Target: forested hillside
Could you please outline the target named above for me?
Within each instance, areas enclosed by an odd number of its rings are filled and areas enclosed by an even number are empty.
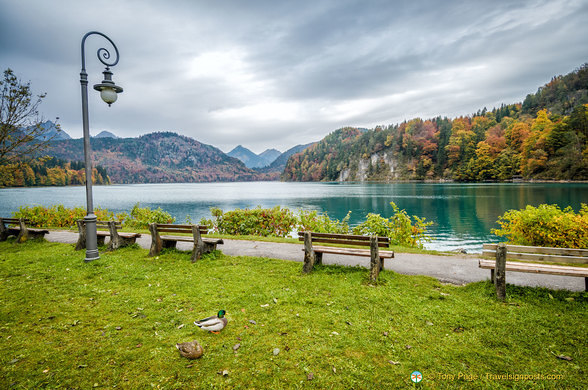
[[[248,168],[240,161],[226,155],[218,149],[212,146],[203,144],[191,138],[168,132],[159,132],[149,134],[136,138],[92,138],[92,145],[93,162],[106,168],[112,183],[151,183],[198,182],[252,180],[264,179],[260,175]],[[83,139],[75,139],[55,142],[47,152],[49,155],[68,160],[83,160]]]
[[[43,158],[25,162],[21,162],[13,164],[0,165],[0,187],[46,186],[85,185],[85,164],[81,161],[70,161],[54,158]],[[99,165],[94,167],[92,172],[93,182],[97,184],[110,184],[110,179],[104,167]]]
[[[343,128],[332,133],[315,145],[290,158],[282,176],[282,180],[303,181],[323,181],[441,179],[464,181],[509,180],[519,175],[526,179],[557,180],[588,180],[588,63],[570,74],[556,77],[534,94],[528,95],[523,103],[503,105],[490,111],[483,109],[472,115],[451,119],[439,117],[425,120],[418,118],[395,125],[364,131],[354,128]]]

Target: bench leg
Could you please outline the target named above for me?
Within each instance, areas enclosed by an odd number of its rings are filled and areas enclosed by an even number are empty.
[[[313,271],[316,255],[312,247],[312,243],[311,236],[310,232],[304,232],[304,258],[303,273],[309,273]]]
[[[315,252],[314,251],[315,257],[314,265],[322,265],[323,257],[323,253],[319,253]]]
[[[379,250],[378,245],[377,236],[371,236],[370,239],[370,279],[373,284],[378,280],[379,273],[383,266],[381,259],[379,255]]]
[[[157,256],[161,251],[162,249],[162,241],[157,230],[157,224],[153,223],[149,225],[149,230],[152,238],[152,242],[148,256],[151,257]]]
[[[493,285],[494,283],[495,285],[496,280],[495,282],[495,269],[490,269],[490,279]]]
[[[105,243],[105,236],[97,236],[97,245],[100,246],[104,245]]]

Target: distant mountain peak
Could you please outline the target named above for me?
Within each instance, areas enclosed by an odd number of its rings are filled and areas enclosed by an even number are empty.
[[[249,168],[260,168],[269,166],[272,162],[276,160],[282,153],[275,149],[268,149],[258,155],[242,145],[238,145],[226,155],[236,158],[240,160]]]
[[[101,132],[95,136],[93,137],[96,138],[111,138],[116,139],[121,138],[108,131],[103,131]]]
[[[71,139],[70,135],[64,131],[56,124],[52,121],[48,120],[40,124],[40,126],[43,130],[43,134],[37,137],[37,139],[42,141],[51,140],[60,140]],[[31,129],[32,127],[26,128]]]

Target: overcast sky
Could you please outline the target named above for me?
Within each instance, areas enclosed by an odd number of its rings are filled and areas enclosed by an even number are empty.
[[[369,128],[398,123],[406,119],[466,115],[482,109],[520,101],[556,75],[568,73],[588,61],[588,0],[472,1],[433,0],[429,1],[350,1],[342,0],[198,1],[0,0],[0,69],[12,68],[22,81],[30,81],[34,93],[48,93],[40,109],[47,120],[58,117],[63,129],[76,139],[82,136],[79,74],[81,67],[80,41],[87,31],[101,31],[117,44],[121,60],[113,69],[113,80],[125,89],[110,109],[91,87],[102,80],[103,65],[97,60],[96,51],[109,43],[97,35],[86,40],[86,66],[90,80],[90,126],[92,135],[106,129],[122,137],[132,137],[155,131],[173,131],[229,151],[240,143],[257,153],[273,147],[283,152],[294,145],[316,141],[343,125]]]

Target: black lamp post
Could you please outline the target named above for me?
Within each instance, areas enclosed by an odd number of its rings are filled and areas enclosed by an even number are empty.
[[[96,31],[86,33],[82,39],[81,46],[82,70],[81,68],[80,78],[82,97],[82,105],[83,127],[86,183],[86,191],[87,213],[84,219],[86,232],[86,262],[99,259],[99,253],[97,247],[97,232],[96,223],[97,219],[94,213],[93,207],[92,184],[92,170],[90,140],[88,112],[88,77],[85,67],[85,50],[84,46],[87,37],[94,34],[99,35],[108,40],[115,50],[116,56],[113,62],[108,62],[111,56],[109,51],[104,48],[98,49],[97,56],[100,62],[106,66],[102,83],[94,85],[94,89],[101,92],[101,97],[109,106],[117,100],[117,94],[123,92],[123,89],[115,84],[112,80],[112,73],[109,68],[116,65],[119,60],[119,54],[116,46],[111,39],[104,34]]]

